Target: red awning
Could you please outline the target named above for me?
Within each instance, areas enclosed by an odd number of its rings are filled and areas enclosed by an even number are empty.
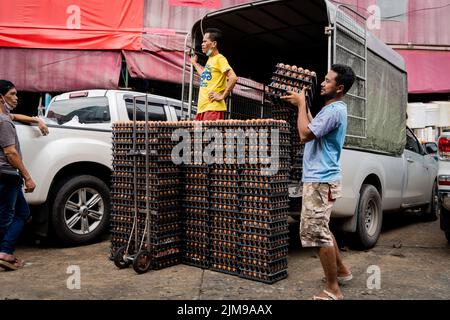
[[[182,83],[183,52],[175,51],[164,51],[152,52],[144,51],[140,52],[128,51],[123,51],[127,64],[130,75],[132,77],[156,80],[177,83]]]
[[[6,47],[70,49],[93,50],[112,50],[116,49],[141,50],[141,41],[143,22],[144,0],[99,0],[95,1],[87,0],[15,0],[13,1],[2,1],[2,6],[0,12],[0,46]]]
[[[395,50],[405,58],[406,67],[408,74],[408,92],[411,94],[436,93],[446,93],[450,92],[450,52],[446,51],[416,50]]]
[[[95,88],[108,89],[117,89],[119,81],[122,57],[120,52],[102,51],[91,51],[58,50],[36,49],[4,48],[0,48],[0,79],[7,79],[13,82],[20,91],[43,92],[59,92],[76,90],[81,89],[91,89]]]

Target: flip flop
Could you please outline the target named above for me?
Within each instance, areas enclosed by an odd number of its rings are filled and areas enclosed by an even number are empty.
[[[12,261],[0,260],[0,267],[4,268],[7,271],[13,271],[19,269],[19,266],[16,265],[16,260]]]
[[[322,290],[324,291],[322,292],[326,294],[326,297],[318,296],[313,296],[313,300],[343,300],[343,298],[338,298],[337,296],[330,292],[326,290]]]
[[[339,276],[338,275],[337,280],[340,285],[344,285],[351,281],[353,279],[353,275],[350,273],[349,275],[343,276]],[[326,282],[326,277],[323,277],[322,280],[322,282]]]
[[[25,262],[24,261],[17,258],[15,258],[14,261],[9,261],[0,259],[0,267],[4,268],[7,271],[12,271],[17,270],[24,267],[25,266]]]

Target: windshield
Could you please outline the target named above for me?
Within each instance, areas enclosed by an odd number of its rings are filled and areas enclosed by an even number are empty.
[[[59,101],[55,101],[51,104],[46,117],[60,125],[81,124],[87,124],[110,123],[111,120],[109,111],[108,100],[106,97],[85,97],[81,98],[77,98]]]

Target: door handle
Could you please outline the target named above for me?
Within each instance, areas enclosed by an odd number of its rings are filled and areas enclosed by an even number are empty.
[[[415,161],[411,158],[407,157],[407,159],[406,157],[407,161],[412,163],[413,162]]]

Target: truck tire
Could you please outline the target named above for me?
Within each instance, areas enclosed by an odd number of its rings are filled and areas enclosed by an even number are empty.
[[[424,221],[436,221],[438,218],[439,207],[438,188],[436,180],[433,185],[432,193],[431,195],[430,204],[425,207],[422,212]]]
[[[67,245],[81,245],[93,242],[99,238],[108,229],[110,208],[110,195],[108,186],[101,180],[95,176],[87,175],[71,176],[70,178],[62,181],[55,186],[55,196],[52,205],[51,219],[53,232],[60,241]]]
[[[355,244],[358,248],[367,249],[374,247],[379,237],[381,230],[383,216],[381,198],[377,189],[373,185],[363,184],[361,188],[359,200],[356,215],[357,213],[357,227],[353,239],[354,237]]]

